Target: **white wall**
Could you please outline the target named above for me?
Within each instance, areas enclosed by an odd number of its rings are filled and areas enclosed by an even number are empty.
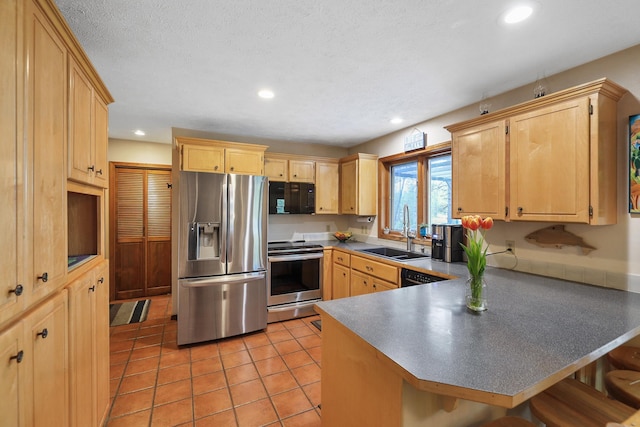
[[[166,165],[171,165],[171,145],[164,143],[158,143],[130,140],[114,139],[110,137],[108,148],[108,160],[115,162],[144,163]]]
[[[548,93],[557,91],[605,77],[622,86],[629,91],[618,103],[618,225],[606,226],[566,225],[567,230],[582,237],[598,249],[585,256],[577,247],[567,247],[560,249],[540,248],[523,240],[528,233],[553,224],[545,223],[535,223],[497,222],[487,236],[490,246],[490,252],[504,250],[505,240],[514,240],[516,244],[517,263],[511,256],[497,256],[490,258],[490,262],[509,268],[515,266],[518,270],[640,292],[640,251],[637,247],[640,235],[640,216],[628,214],[628,116],[640,113],[640,74],[638,70],[640,63],[640,45],[631,48],[559,74],[547,77]],[[475,117],[479,114],[478,103],[351,148],[350,153],[365,152],[377,154],[382,157],[402,151],[404,137],[412,132],[414,126],[428,134],[427,145],[450,141],[450,134],[442,127]],[[490,112],[533,99],[533,82],[531,84],[487,99],[492,104]]]

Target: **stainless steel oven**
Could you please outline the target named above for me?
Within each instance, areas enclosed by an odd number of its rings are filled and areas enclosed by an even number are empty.
[[[272,242],[268,244],[268,273],[267,288],[268,322],[273,322],[311,315],[315,314],[312,306],[322,298],[322,278],[323,246],[311,243],[299,241],[295,242]]]

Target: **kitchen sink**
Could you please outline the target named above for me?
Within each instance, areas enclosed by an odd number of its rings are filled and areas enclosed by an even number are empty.
[[[398,261],[408,260],[412,259],[421,258],[426,258],[429,256],[426,254],[422,254],[393,248],[385,247],[378,247],[376,248],[361,249],[360,251],[366,253],[394,259]]]

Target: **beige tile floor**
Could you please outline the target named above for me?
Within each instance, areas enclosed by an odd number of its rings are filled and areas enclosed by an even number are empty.
[[[316,316],[269,324],[266,330],[207,343],[178,347],[176,343],[176,321],[171,319],[171,296],[153,297],[147,321],[141,323],[110,327],[110,354],[111,404],[106,425],[110,427],[157,426],[234,426],[243,427],[266,426],[292,427],[297,426],[311,427],[320,426],[320,392],[321,332],[309,322],[320,317]]]

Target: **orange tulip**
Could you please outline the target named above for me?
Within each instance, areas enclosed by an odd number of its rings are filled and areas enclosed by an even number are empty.
[[[491,217],[487,217],[481,220],[481,227],[486,230],[488,230],[492,228],[493,224],[493,220]]]
[[[476,231],[481,225],[481,217],[477,215],[473,215],[472,217],[471,215],[467,222],[467,228],[473,231]]]

